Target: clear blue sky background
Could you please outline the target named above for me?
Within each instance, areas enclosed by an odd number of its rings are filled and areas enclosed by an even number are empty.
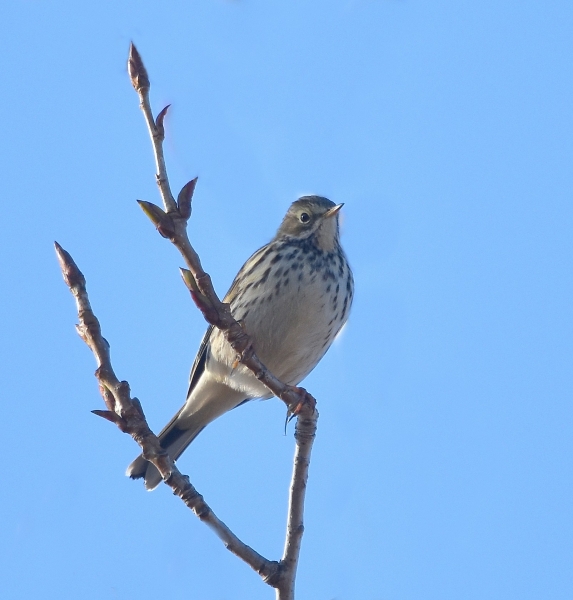
[[[94,359],[74,332],[76,317],[71,297],[61,279],[51,244],[56,239],[71,252],[86,275],[92,301],[111,345],[115,368],[142,401],[152,427],[159,430],[183,402],[190,365],[205,327],[179,278],[180,257],[154,230],[135,203],[136,198],[157,201],[150,144],[125,67],[129,40],[136,41],[151,74],[155,110],[171,102],[166,151],[175,188],[199,175],[190,234],[222,294],[244,260],[272,237],[289,203],[304,193],[316,193],[344,203],[343,240],[355,272],[357,292],[349,327],[305,384],[319,400],[320,420],[308,491],[306,528],[298,580],[298,600],[556,600],[573,598],[572,228],[573,224],[573,4],[564,0],[433,0],[257,1],[91,2],[13,0],[1,7],[0,94],[3,228],[1,257],[2,487],[0,494],[0,596],[6,598],[262,600],[274,594],[165,488],[149,494],[122,474],[138,450],[132,440],[89,412],[102,406],[93,375]],[[284,407],[277,400],[243,406],[210,426],[179,462],[222,519],[262,553],[276,559],[281,554],[293,447],[292,428],[283,436]]]

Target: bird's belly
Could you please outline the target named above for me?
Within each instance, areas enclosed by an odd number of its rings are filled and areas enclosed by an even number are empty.
[[[296,385],[314,368],[327,350],[345,321],[348,312],[345,305],[343,312],[339,296],[339,286],[321,273],[302,270],[292,276],[270,278],[251,295],[238,298],[232,307],[235,318],[242,322],[247,332],[251,335],[257,355],[269,370],[283,382]],[[210,364],[208,369],[217,371],[218,377],[231,387],[239,389],[252,397],[269,397],[268,389],[260,383],[248,369],[242,365],[232,369],[236,356],[220,332],[216,332],[211,344],[211,354],[216,364]]]

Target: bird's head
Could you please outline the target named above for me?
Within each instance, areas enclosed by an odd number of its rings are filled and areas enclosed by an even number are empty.
[[[277,238],[287,236],[302,239],[314,238],[314,243],[323,250],[328,252],[333,250],[338,243],[339,234],[338,221],[338,213],[344,204],[336,204],[326,198],[318,196],[304,196],[293,202],[289,208],[277,233]]]

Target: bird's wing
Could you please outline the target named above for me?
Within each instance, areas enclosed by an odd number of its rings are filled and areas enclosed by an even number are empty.
[[[211,324],[207,329],[202,340],[190,373],[190,380],[187,396],[187,400],[191,393],[204,372],[207,361],[211,338],[214,328]],[[265,252],[270,245],[266,245],[255,252],[245,263],[236,276],[229,290],[222,301],[231,304],[235,298],[239,289],[239,282],[252,274],[253,269],[257,267],[264,258]],[[159,437],[168,435],[181,413],[185,409],[186,405],[185,403],[160,433]]]
[[[239,282],[249,278],[254,270],[257,268],[266,255],[270,244],[268,244],[258,249],[247,261],[246,261],[237,274],[229,290],[222,301],[231,304],[232,304],[237,294],[239,287]]]
[[[210,344],[210,340],[214,327],[212,324],[207,329],[201,343],[191,370],[189,387],[187,396],[188,398],[204,371],[207,359],[208,352]],[[268,246],[263,246],[250,257],[239,271],[223,300],[223,302],[231,304],[236,296],[239,288],[238,282],[243,279],[244,275],[253,268]]]
[[[187,396],[188,398],[190,396],[191,392],[204,371],[211,334],[215,326],[210,325],[207,330],[202,340],[191,370],[189,388]]]

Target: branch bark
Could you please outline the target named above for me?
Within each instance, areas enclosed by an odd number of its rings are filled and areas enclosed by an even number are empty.
[[[277,600],[294,600],[294,588],[304,526],[303,522],[304,502],[312,446],[316,433],[318,414],[315,400],[303,387],[285,385],[267,369],[254,352],[252,341],[248,334],[232,316],[229,305],[221,302],[214,290],[210,276],[204,270],[198,255],[190,243],[187,232],[187,223],[191,215],[193,194],[198,178],[186,183],[175,200],[169,183],[163,150],[164,122],[169,106],[165,107],[154,120],[149,98],[150,81],[142,60],[135,46],[131,43],[128,64],[128,70],[132,84],[138,95],[152,143],[156,168],[156,179],[162,199],[163,208],[149,202],[137,201],[162,236],[168,238],[179,250],[188,268],[182,270],[183,279],[191,294],[193,300],[208,322],[222,330],[227,340],[237,353],[237,362],[244,363],[267,388],[285,403],[291,416],[297,416],[295,431],[296,446],[292,479],[290,488],[286,538],[283,556],[280,561],[270,561],[242,542],[213,512],[185,475],[181,474],[172,460],[161,447],[158,439],[148,426],[139,400],[131,397],[128,382],[118,380],[112,368],[108,342],[102,337],[100,325],[90,306],[84,277],[70,255],[56,242],[56,250],[65,281],[75,298],[79,317],[78,333],[94,353],[98,367],[95,374],[100,384],[100,389],[108,410],[92,412],[118,425],[121,431],[130,434],[141,447],[145,458],[156,466],[164,480],[195,514],[212,528],[228,549],[244,561],[262,577],[265,582],[275,588]]]
[[[139,400],[131,397],[129,383],[118,379],[111,364],[110,348],[109,344],[102,335],[99,321],[92,310],[87,292],[85,278],[70,255],[56,242],[56,251],[64,279],[75,299],[78,313],[79,323],[76,327],[79,335],[93,352],[98,366],[95,373],[108,411],[95,410],[94,413],[116,424],[122,432],[129,434],[140,446],[146,459],[153,463],[161,474],[164,481],[202,521],[209,525],[229,550],[243,560],[267,582],[276,580],[279,574],[280,566],[278,562],[268,560],[244,543],[219,519],[190,482],[188,476],[181,474],[173,461],[161,446],[157,437],[149,428]]]

